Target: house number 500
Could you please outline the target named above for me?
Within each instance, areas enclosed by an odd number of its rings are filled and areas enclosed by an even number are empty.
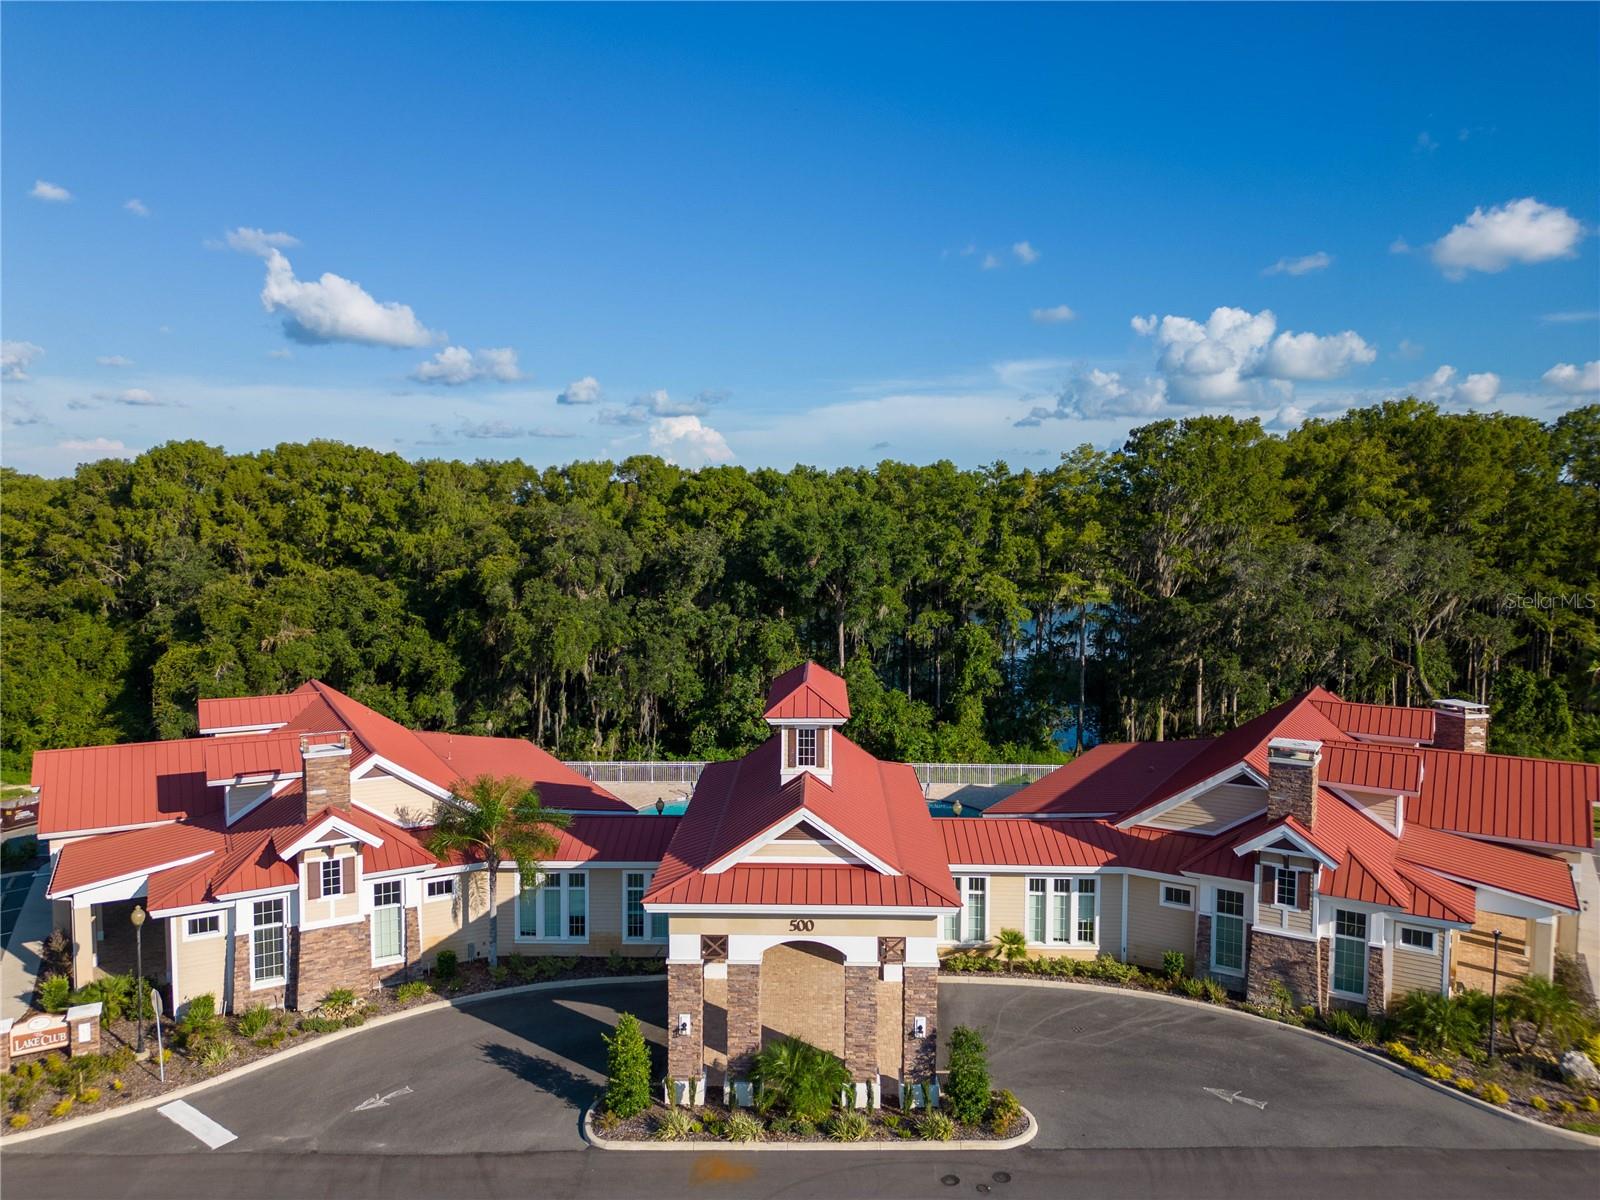
[[[810,919],[790,919],[789,924],[790,930],[796,932],[811,932],[814,928],[814,921]]]

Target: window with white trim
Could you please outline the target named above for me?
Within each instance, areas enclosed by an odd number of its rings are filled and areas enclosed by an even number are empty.
[[[1163,906],[1188,909],[1193,907],[1193,888],[1170,884],[1163,884],[1160,902]]]
[[[330,857],[322,860],[320,864],[321,880],[321,897],[326,898],[341,895],[343,890],[343,868],[341,859]]]
[[[588,897],[586,872],[541,872],[532,880],[524,879],[517,897],[517,940],[586,942]]]
[[[817,747],[818,729],[809,727],[803,727],[796,730],[796,765],[816,767],[817,763]]]
[[[1333,951],[1332,990],[1346,995],[1365,998],[1367,983],[1366,977],[1368,921],[1367,914],[1357,911],[1338,909],[1335,913],[1335,931]]]
[[[281,897],[253,902],[252,911],[252,936],[251,975],[252,983],[258,985],[283,982],[286,970],[285,900]]]
[[[944,933],[946,942],[981,942],[987,939],[987,877],[976,876],[972,877],[955,877],[955,882],[962,901],[962,908],[956,913],[947,915],[944,920]]]
[[[1239,890],[1216,888],[1212,926],[1211,966],[1213,971],[1230,974],[1243,974],[1245,959],[1245,893]]]
[[[1030,877],[1027,881],[1027,934],[1030,943],[1042,945],[1073,945],[1094,944],[1097,931],[1096,903],[1096,880],[1058,877]]]
[[[386,880],[374,884],[373,905],[371,920],[372,954],[374,962],[403,959],[404,953],[403,887],[400,880]]]
[[[456,893],[456,880],[455,876],[426,880],[425,899],[433,899],[454,897]]]
[[[184,932],[186,940],[194,940],[222,936],[222,914],[218,911],[185,918]]]
[[[1402,947],[1432,954],[1436,952],[1436,934],[1434,930],[1408,926],[1400,926],[1399,931],[1399,940]]]
[[[654,941],[666,941],[668,937],[668,916],[663,913],[647,913],[643,906],[643,898],[648,889],[653,872],[625,872],[624,881],[624,913],[625,917],[624,940],[633,942]]]
[[[1280,866],[1276,871],[1275,896],[1273,902],[1280,907],[1294,908],[1298,906],[1299,870]]]

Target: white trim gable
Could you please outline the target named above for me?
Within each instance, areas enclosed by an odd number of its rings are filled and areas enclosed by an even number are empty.
[[[880,858],[874,855],[802,806],[761,834],[741,845],[706,868],[702,873],[709,875],[720,874],[746,860],[756,851],[776,840],[784,833],[802,823],[807,823],[883,875],[897,876],[902,873]],[[781,866],[785,863],[781,858],[768,861],[764,860],[763,865]]]
[[[211,848],[187,856],[156,864],[130,872],[126,872],[84,883],[72,888],[58,891],[53,888],[55,867],[52,868],[52,877],[46,891],[46,899],[62,899],[103,888],[111,888],[115,885],[137,881],[137,888],[142,889],[151,874],[200,861],[216,853]],[[98,902],[102,899],[97,897],[94,902]]]
[[[1149,808],[1116,822],[1116,828],[1126,829],[1143,824],[1218,786],[1234,782],[1241,776],[1257,786],[1266,788],[1268,781],[1245,762],[1241,761],[1218,772]],[[1266,798],[1263,792],[1263,809]]]
[[[353,841],[375,848],[383,844],[383,839],[334,814],[329,814],[294,842],[279,851],[280,857],[286,861],[305,850]],[[331,842],[323,840],[330,831],[340,833],[340,837]]]
[[[373,754],[350,773],[352,781],[365,778],[369,773],[380,768],[384,771],[441,800],[448,800],[453,797],[449,790],[376,754]]]
[[[1303,854],[1314,859],[1330,871],[1337,870],[1340,864],[1287,825],[1277,825],[1248,841],[1234,847],[1234,854],[1241,857],[1249,853],[1273,849],[1280,840],[1285,840],[1295,847],[1295,852]]]

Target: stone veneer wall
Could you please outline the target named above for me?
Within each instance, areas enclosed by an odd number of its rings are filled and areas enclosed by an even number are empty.
[[[1205,976],[1210,970],[1211,916],[1202,912],[1196,919],[1196,933],[1193,959],[1192,974],[1197,978]]]
[[[669,1078],[678,1081],[696,1081],[702,1073],[704,1052],[704,969],[700,963],[672,963],[667,966],[668,982],[667,1030]],[[677,1029],[677,1018],[680,1013],[690,1014],[691,1028],[689,1034],[680,1034]]]
[[[1369,946],[1367,960],[1367,1006],[1368,1014],[1375,1018],[1383,1014],[1386,1007],[1385,982],[1386,974],[1386,946]]]
[[[902,989],[903,1001],[902,1019],[903,1049],[902,1077],[908,1082],[928,1082],[936,1077],[938,1014],[938,972],[936,968],[906,966],[904,970]],[[918,1039],[913,1034],[914,1020],[920,1014],[927,1018],[926,1036]]]
[[[857,1081],[876,1081],[878,1077],[877,1040],[879,966],[874,964],[845,965],[844,973],[844,1059],[853,1079]]]
[[[1310,1004],[1322,1007],[1325,1001],[1320,966],[1319,943],[1304,939],[1285,937],[1252,928],[1249,935],[1247,982],[1247,999],[1254,1004],[1272,1004],[1271,985],[1274,981],[1283,983],[1290,991],[1296,1005]]]
[[[746,1079],[754,1059],[761,1049],[761,966],[756,964],[729,963],[727,967],[727,1043],[728,1073],[730,1080]]]
[[[290,1008],[295,1006],[291,984],[295,978],[297,967],[299,930],[290,926],[286,931],[286,983],[254,990],[251,985],[251,936],[248,932],[233,939],[231,1011],[238,1014],[257,1004],[280,1008]]]

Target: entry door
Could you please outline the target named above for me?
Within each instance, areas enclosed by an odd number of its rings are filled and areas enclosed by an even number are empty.
[[[1212,923],[1211,967],[1213,971],[1241,976],[1244,970],[1245,942],[1245,897],[1242,891],[1217,888]]]

